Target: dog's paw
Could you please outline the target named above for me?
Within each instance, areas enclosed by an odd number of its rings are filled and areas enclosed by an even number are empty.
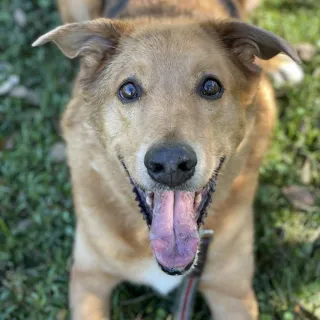
[[[268,73],[276,87],[281,87],[287,84],[297,84],[303,81],[304,75],[303,69],[295,62],[288,57],[281,54],[270,60],[270,61],[265,67],[264,65],[264,70]]]

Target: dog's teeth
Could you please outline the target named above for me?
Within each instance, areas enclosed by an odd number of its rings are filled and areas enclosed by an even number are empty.
[[[201,203],[202,199],[202,194],[200,193],[198,193],[195,198],[195,205],[197,206]]]
[[[147,205],[151,207],[152,209],[153,205],[153,196],[152,196],[153,194],[149,192],[146,194],[146,201]]]
[[[152,199],[148,197],[146,198],[146,202],[151,208],[152,204]]]

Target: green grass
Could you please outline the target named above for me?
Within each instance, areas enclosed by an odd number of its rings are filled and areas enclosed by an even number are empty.
[[[68,171],[65,163],[54,163],[49,156],[51,147],[57,142],[62,140],[59,131],[58,120],[70,93],[71,82],[76,69],[75,64],[69,61],[52,45],[34,49],[29,46],[39,35],[59,24],[59,18],[54,2],[47,0],[0,0],[0,25],[5,27],[5,32],[0,34],[0,61],[7,61],[11,66],[0,72],[0,79],[13,74],[19,75],[21,84],[39,94],[40,106],[35,106],[23,100],[5,95],[0,98],[0,319],[67,319],[67,287],[71,248],[74,230],[74,220]],[[293,43],[309,42],[317,46],[317,53],[311,63],[302,65],[307,75],[302,85],[282,90],[279,100],[279,124],[269,153],[261,171],[261,183],[256,202],[256,252],[257,268],[254,284],[260,304],[261,320],[284,319],[313,319],[295,314],[297,300],[306,309],[320,317],[320,250],[315,250],[315,241],[320,225],[320,211],[316,208],[304,211],[294,209],[281,192],[282,187],[294,184],[301,184],[301,171],[306,161],[310,162],[311,178],[307,187],[315,193],[320,184],[319,165],[320,78],[312,77],[313,70],[320,67],[320,0],[265,0],[265,4],[255,12],[252,21],[284,37]],[[169,319],[168,314],[172,308],[173,294],[167,298],[161,298],[148,289],[125,284],[115,290],[112,301],[114,319]],[[206,305],[199,295],[194,319],[209,319]],[[20,7],[26,14],[28,24],[23,28],[19,27],[12,18],[14,11]],[[13,148],[4,148],[10,140]],[[319,194],[315,205],[319,205]]]

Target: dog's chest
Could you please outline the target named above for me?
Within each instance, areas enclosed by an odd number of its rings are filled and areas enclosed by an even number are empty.
[[[153,258],[151,261],[146,262],[145,266],[139,274],[139,282],[150,286],[161,294],[165,295],[175,288],[182,282],[183,276],[172,276],[168,275],[162,271]]]

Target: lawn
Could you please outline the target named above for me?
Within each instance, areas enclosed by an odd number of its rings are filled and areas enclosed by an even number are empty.
[[[30,45],[37,37],[60,23],[54,0],[0,0],[0,24],[2,30],[0,34],[0,86],[10,78],[16,85],[15,90],[0,96],[0,319],[68,319],[67,288],[71,249],[74,232],[74,218],[69,177],[65,161],[60,161],[56,145],[62,141],[59,129],[59,117],[69,97],[72,78],[77,68],[77,63],[68,60],[52,45],[34,49]],[[319,207],[320,161],[320,0],[265,0],[265,4],[252,14],[251,21],[276,33],[293,43],[307,42],[315,46],[316,52],[311,61],[303,64],[306,75],[303,84],[278,90],[279,113],[280,117],[271,148],[261,170],[261,183],[255,203],[256,213],[256,259],[257,267],[254,284],[259,301],[262,320],[320,319],[320,212]],[[159,320],[170,319],[174,293],[165,299],[146,288],[124,284],[116,289],[112,299],[113,319],[140,319]],[[210,319],[205,302],[198,296],[194,319]],[[292,199],[291,195],[296,186],[300,186],[297,193],[302,199]]]

